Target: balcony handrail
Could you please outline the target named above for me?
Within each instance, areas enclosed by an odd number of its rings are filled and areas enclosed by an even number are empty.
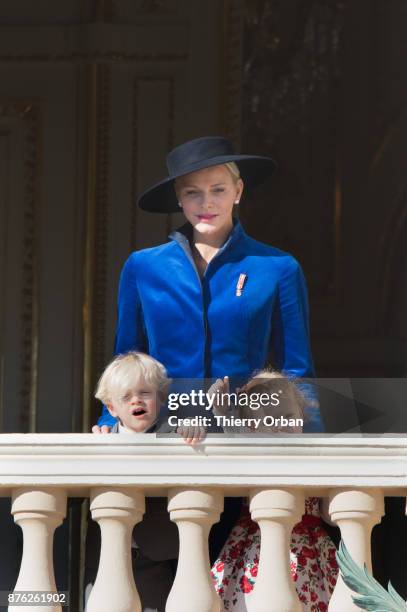
[[[7,496],[12,488],[19,486],[64,486],[70,495],[82,495],[86,487],[114,484],[118,486],[143,485],[149,489],[149,495],[161,495],[164,489],[175,486],[226,486],[229,495],[240,495],[252,487],[277,486],[306,487],[309,494],[334,487],[382,488],[386,495],[405,495],[407,491],[407,439],[404,435],[370,436],[350,435],[324,435],[280,436],[260,438],[256,435],[231,438],[212,433],[202,444],[191,447],[178,437],[164,437],[147,434],[137,436],[123,435],[65,434],[0,434],[0,496]]]
[[[53,533],[66,514],[66,497],[90,497],[92,516],[101,526],[102,548],[98,575],[88,603],[88,612],[110,612],[115,608],[132,612],[140,610],[140,601],[133,582],[126,579],[115,560],[121,558],[126,565],[126,576],[132,574],[128,554],[133,526],[143,518],[145,496],[168,496],[169,517],[178,524],[180,543],[178,570],[166,607],[167,612],[189,612],[192,598],[197,612],[220,612],[220,602],[211,583],[207,547],[209,528],[219,519],[223,496],[246,496],[250,498],[250,510],[261,531],[261,548],[258,575],[249,608],[251,612],[299,612],[300,604],[291,581],[288,551],[291,530],[302,516],[305,496],[316,495],[329,497],[329,516],[340,528],[342,538],[356,562],[371,568],[370,545],[371,530],[384,514],[383,496],[388,495],[405,496],[407,492],[407,438],[403,435],[369,436],[363,435],[293,435],[229,437],[212,434],[201,444],[191,447],[179,437],[156,436],[152,434],[135,435],[53,434],[0,434],[0,496],[11,496],[14,520],[22,527],[24,536],[23,558],[15,590],[56,590],[51,552]],[[329,612],[356,611],[349,590],[339,578],[329,605]],[[61,612],[60,606],[55,606],[51,612]]]

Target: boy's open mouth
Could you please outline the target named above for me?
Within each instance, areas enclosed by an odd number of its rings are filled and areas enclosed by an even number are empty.
[[[132,415],[137,416],[141,416],[145,414],[146,412],[147,411],[141,408],[136,408],[132,411]]]

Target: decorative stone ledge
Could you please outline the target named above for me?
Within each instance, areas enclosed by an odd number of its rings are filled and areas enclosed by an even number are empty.
[[[224,495],[250,496],[250,511],[262,530],[258,580],[247,602],[249,612],[298,612],[301,608],[291,581],[288,551],[291,530],[303,513],[305,497],[313,494],[329,497],[329,515],[338,524],[344,542],[358,563],[370,565],[370,538],[372,527],[381,520],[384,510],[383,499],[385,495],[405,496],[407,489],[407,439],[403,436],[373,437],[347,436],[304,436],[227,438],[221,435],[210,436],[203,444],[191,448],[178,437],[76,434],[2,434],[0,438],[0,496],[11,496],[14,519],[22,527],[24,539],[23,556],[16,588],[55,590],[52,556],[52,541],[55,528],[64,519],[67,496],[90,496],[92,517],[101,525],[102,545],[98,575],[88,602],[88,612],[110,612],[113,606],[123,612],[141,612],[140,600],[131,575],[130,550],[133,525],[143,519],[145,495],[168,496],[170,517],[177,523],[180,537],[180,550],[177,574],[167,602],[168,612],[187,612],[195,596],[194,612],[220,612],[221,603],[211,581],[209,572],[208,535],[211,525],[219,519]],[[349,590],[339,579],[329,606],[329,611],[356,610]],[[60,606],[54,606],[51,612],[61,612]],[[40,607],[41,612],[48,612],[48,608]]]
[[[215,486],[227,487],[229,496],[247,494],[247,489],[274,485],[307,487],[307,494],[321,494],[333,487],[378,487],[384,489],[386,495],[405,495],[407,491],[407,438],[403,436],[379,437],[342,436],[259,437],[229,438],[216,434],[207,438],[203,444],[191,448],[178,438],[157,437],[153,434],[146,434],[141,438],[125,434],[118,436],[86,434],[1,434],[0,439],[0,496],[10,496],[12,488],[31,485],[42,486],[64,486],[70,496],[89,495],[89,487],[113,485],[117,486],[144,485],[147,495],[161,495],[164,489],[175,486]]]

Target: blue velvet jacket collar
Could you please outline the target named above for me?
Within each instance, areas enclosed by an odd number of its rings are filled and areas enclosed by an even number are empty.
[[[197,269],[193,257],[191,248],[192,234],[192,228],[191,224],[187,222],[179,228],[173,231],[169,235],[170,239],[178,243],[195,269]],[[247,237],[240,223],[237,218],[233,218],[233,228],[227,239],[215,256],[211,261],[213,261],[223,253],[230,248],[242,238]]]

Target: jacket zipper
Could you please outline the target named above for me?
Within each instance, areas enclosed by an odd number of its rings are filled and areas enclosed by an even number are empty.
[[[201,280],[200,278],[201,284],[202,302],[203,308],[204,332],[204,378],[206,379],[210,377],[209,366],[209,361],[208,338],[208,328],[207,307],[206,300],[204,283],[206,270],[204,275]]]
[[[209,357],[208,344],[208,330],[207,307],[206,300],[204,282],[209,263],[202,278],[200,276],[195,262],[191,256],[191,262],[196,273],[200,287],[202,304],[202,312],[204,328],[204,350],[203,363],[204,379],[209,378],[208,355]]]
[[[204,280],[212,261],[216,259],[220,253],[224,251],[225,245],[220,249],[208,264],[203,277],[201,278],[191,252],[188,241],[185,237],[185,241],[184,245],[178,242],[190,262],[196,273],[200,285],[202,301],[202,308],[204,328],[204,378],[210,378],[209,365],[208,336],[208,330],[207,307],[205,293]]]
[[[202,311],[204,330],[204,349],[203,364],[204,378],[209,378],[208,357],[208,324],[206,308],[206,303],[204,285],[204,277],[208,268],[209,263],[203,277],[201,278],[191,252],[189,246],[187,239],[185,239],[185,243],[178,242],[191,264],[196,274],[200,288],[202,305]]]
[[[209,365],[209,359],[208,336],[208,326],[207,307],[205,285],[205,278],[212,262],[216,259],[219,254],[219,250],[216,254],[208,264],[204,273],[201,280],[197,269],[195,264],[195,266],[200,282],[201,286],[202,300],[203,309],[204,331],[205,335],[204,354],[204,375],[205,379],[209,379],[211,376]]]

